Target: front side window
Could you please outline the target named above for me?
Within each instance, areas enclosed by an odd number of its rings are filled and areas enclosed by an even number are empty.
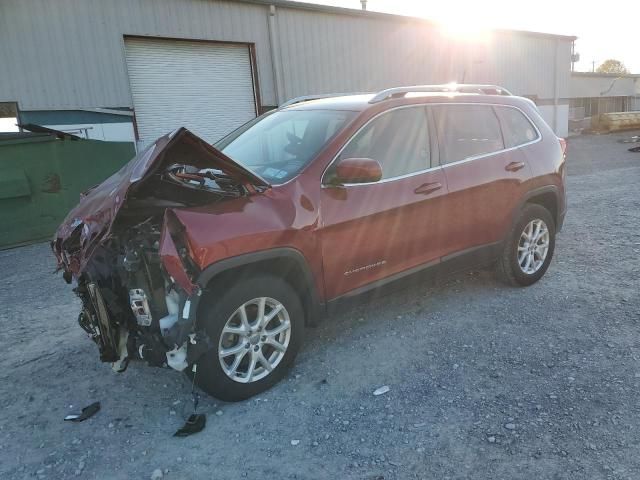
[[[357,112],[336,110],[284,110],[274,112],[251,122],[220,141],[215,146],[236,162],[270,182],[276,184],[283,183],[296,176],[345,125],[355,116]]]
[[[370,158],[380,162],[383,174],[382,179],[388,179],[424,170],[430,167],[430,156],[429,139],[426,109],[421,106],[392,110],[375,118],[353,137],[341,153],[338,160],[348,158]]]
[[[444,164],[462,160],[472,157],[491,153],[504,149],[504,144],[498,119],[492,107],[485,105],[448,105],[432,107],[435,115],[438,134],[441,151],[441,160]]]
[[[534,141],[538,138],[538,134],[535,128],[532,124],[521,111],[515,108],[503,107],[495,107],[496,112],[499,117],[502,124],[505,143],[506,148],[514,147]]]

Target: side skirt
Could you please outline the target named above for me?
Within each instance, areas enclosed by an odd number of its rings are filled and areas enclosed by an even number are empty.
[[[430,280],[434,280],[442,276],[448,276],[462,271],[466,271],[475,268],[484,268],[490,266],[497,258],[502,247],[502,242],[473,247],[412,268],[368,284],[348,292],[327,302],[326,306],[328,315],[339,310],[384,296],[415,283]]]

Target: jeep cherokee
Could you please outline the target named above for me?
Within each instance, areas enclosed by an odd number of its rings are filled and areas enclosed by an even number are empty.
[[[377,93],[297,100],[251,121],[212,146],[183,127],[159,139],[107,180],[87,191],[56,232],[52,245],[60,269],[83,303],[78,323],[99,346],[101,360],[123,372],[132,358],[186,372],[205,391],[223,400],[240,401],[265,390],[283,377],[302,343],[305,326],[316,322],[331,304],[416,272],[433,267],[466,267],[493,264],[507,284],[526,286],[538,281],[548,268],[565,214],[565,143],[552,132],[530,100],[514,96],[501,87],[462,85],[393,88]]]

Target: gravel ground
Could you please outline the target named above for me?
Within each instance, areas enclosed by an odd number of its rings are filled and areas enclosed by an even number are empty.
[[[570,139],[569,213],[549,271],[540,283],[525,289],[508,288],[496,282],[491,272],[472,272],[434,282],[415,282],[408,288],[339,313],[312,330],[292,372],[285,381],[258,398],[235,404],[223,404],[207,396],[200,405],[209,418],[205,431],[183,440],[171,436],[190,412],[189,384],[181,373],[133,364],[125,374],[115,374],[97,359],[97,350],[76,324],[78,303],[60,277],[52,275],[52,258],[45,244],[0,252],[0,350],[6,353],[0,360],[0,478],[81,478],[148,479],[159,468],[166,479],[271,479],[520,479],[640,479],[640,347],[637,334],[640,321],[640,194],[640,154],[629,153],[616,139],[626,135],[588,136]],[[102,410],[88,421],[77,424],[63,422],[64,416],[94,401],[102,402]],[[374,397],[373,391],[386,384],[390,392]]]

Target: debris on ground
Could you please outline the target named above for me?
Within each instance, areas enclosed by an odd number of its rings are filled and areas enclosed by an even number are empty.
[[[100,402],[95,402],[82,409],[81,413],[77,414],[71,414],[67,415],[64,419],[66,421],[81,422],[93,416],[101,409]]]
[[[152,479],[150,480],[159,480],[163,478],[163,473],[161,469],[155,469],[152,474],[150,478]]]
[[[203,430],[206,424],[206,414],[191,414],[188,418],[183,427],[180,428],[173,436],[180,437],[185,437],[199,432]]]
[[[383,386],[382,386],[375,390],[373,393],[374,396],[379,396],[384,394],[390,391],[390,390],[389,386],[385,386],[387,385]]]

